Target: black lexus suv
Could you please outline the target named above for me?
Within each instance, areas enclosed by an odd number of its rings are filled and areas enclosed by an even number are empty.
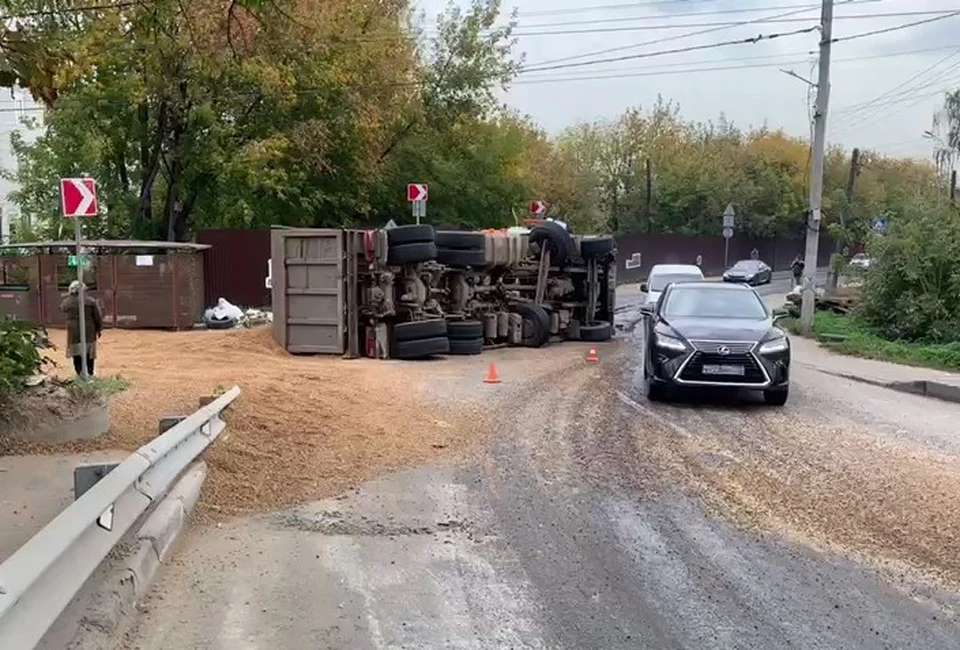
[[[697,387],[721,387],[762,391],[767,404],[781,406],[787,402],[789,388],[790,344],[786,333],[774,325],[773,318],[758,294],[747,285],[705,282],[668,285],[646,320],[646,334],[644,338],[644,375],[648,399],[660,402],[679,390]]]

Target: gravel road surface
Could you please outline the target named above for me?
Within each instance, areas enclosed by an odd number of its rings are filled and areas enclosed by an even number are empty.
[[[706,395],[667,405],[647,403],[637,382],[638,341],[627,318],[619,341],[600,347],[601,364],[585,365],[582,346],[566,345],[545,351],[507,350],[438,364],[424,403],[449,412],[480,402],[489,404],[488,438],[470,457],[388,473],[335,499],[194,529],[142,608],[140,620],[119,645],[130,649],[437,648],[543,648],[574,649],[664,648],[943,649],[960,647],[960,594],[960,438],[956,426],[960,407],[820,374],[797,361],[790,403],[781,410],[764,406],[756,399]],[[486,387],[476,381],[489,359],[497,359],[505,383]]]

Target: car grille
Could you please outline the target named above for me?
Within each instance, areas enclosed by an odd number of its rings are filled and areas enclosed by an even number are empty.
[[[679,378],[683,381],[740,384],[766,384],[767,378],[754,356],[749,352],[721,354],[696,351],[684,366]],[[705,375],[702,371],[704,365],[742,365],[744,369],[744,375]]]
[[[691,345],[698,351],[710,353],[716,353],[722,347],[727,348],[731,354],[744,354],[752,350],[755,345],[754,341],[738,341],[734,342],[720,341],[690,340]]]

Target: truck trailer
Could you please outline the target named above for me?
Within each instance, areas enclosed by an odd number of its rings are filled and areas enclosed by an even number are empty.
[[[270,286],[273,294],[274,335],[280,345],[293,354],[338,354],[353,358],[421,359],[437,355],[473,355],[491,347],[512,346],[539,347],[558,340],[605,341],[611,337],[615,300],[616,247],[612,236],[575,236],[564,223],[546,220],[524,228],[481,231],[435,230],[432,225],[421,224],[371,230],[275,228],[271,234]]]

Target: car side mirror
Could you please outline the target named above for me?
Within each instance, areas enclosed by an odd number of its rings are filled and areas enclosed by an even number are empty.
[[[640,291],[646,293],[648,292],[648,285],[645,281],[640,284]]]

